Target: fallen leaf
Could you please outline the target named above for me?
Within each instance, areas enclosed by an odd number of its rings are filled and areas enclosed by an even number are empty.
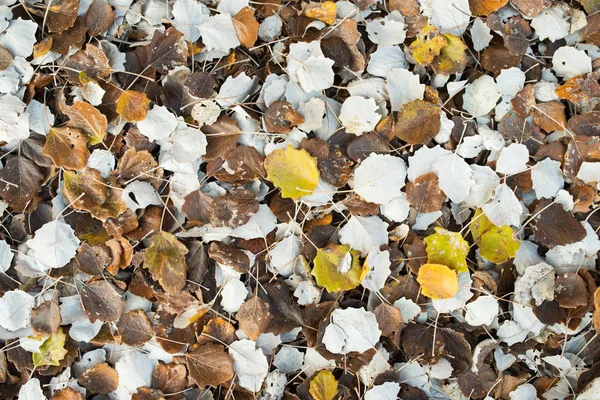
[[[48,134],[44,145],[43,154],[51,158],[56,167],[63,167],[67,169],[80,170],[85,168],[90,154],[87,145],[88,139],[80,129],[65,127],[52,127]]]
[[[172,234],[164,231],[159,231],[151,237],[145,254],[143,266],[148,269],[154,279],[158,281],[166,292],[170,294],[176,294],[185,287],[188,268],[185,257],[188,252],[187,248]]]
[[[383,128],[383,125],[388,124],[392,125],[391,129],[395,136],[404,141],[410,144],[428,144],[440,130],[440,108],[432,103],[421,100],[415,100],[404,105],[398,114],[394,113],[390,114],[378,125],[378,129]]]
[[[457,273],[468,271],[468,267],[466,262],[466,258],[471,248],[468,243],[459,232],[452,232],[436,226],[434,234],[427,236],[424,240],[427,246],[426,250],[428,257],[428,263],[435,265],[441,264],[452,269]]]
[[[146,314],[143,310],[138,309],[129,311],[123,314],[117,324],[118,331],[124,343],[130,346],[139,346],[147,342],[154,336],[151,322]]]
[[[445,265],[437,264],[424,264],[419,270],[417,281],[421,286],[422,294],[434,300],[446,299],[454,297],[458,292],[458,278],[456,272]]]
[[[469,6],[472,14],[479,16],[486,16],[498,10],[507,4],[509,0],[469,0]]]
[[[115,13],[111,5],[104,0],[94,0],[89,7],[85,15],[84,19],[90,36],[97,36],[107,31],[113,23],[115,18]]]
[[[347,245],[339,245],[331,244],[324,248],[317,250],[317,254],[314,260],[314,267],[311,273],[315,278],[318,285],[325,288],[329,293],[348,290],[358,287],[369,270],[369,266],[361,265],[358,257],[359,253],[351,248]]]
[[[228,381],[234,377],[233,362],[231,356],[227,353],[222,345],[214,343],[207,343],[197,348],[186,356],[188,369],[191,377],[196,384],[202,388],[209,386],[215,387]]]
[[[43,177],[38,167],[30,160],[21,156],[9,158],[4,166],[0,171],[0,194],[3,198],[15,212],[34,211],[41,199],[39,193],[42,186]]]
[[[122,118],[129,122],[135,122],[145,120],[150,102],[146,94],[132,90],[127,90],[122,92],[117,101],[117,106],[116,111]]]
[[[273,317],[270,313],[270,307],[264,300],[259,297],[252,297],[252,298],[244,302],[241,306],[236,315],[240,328],[251,340],[256,340],[266,329]]]
[[[251,8],[246,6],[239,11],[236,15],[234,15],[232,20],[239,41],[242,46],[249,48],[253,46],[258,38],[259,23],[256,20],[254,16],[254,10]]]
[[[107,128],[107,118],[94,107],[91,105],[82,101],[78,101],[72,106],[67,106],[64,111],[69,118],[68,126],[79,129],[85,133],[89,140],[89,144],[94,145],[101,143],[106,134]]]
[[[264,161],[264,167],[267,173],[267,179],[280,189],[283,198],[298,198],[312,194],[313,190],[317,187],[319,176],[316,159],[312,157],[306,150],[298,150],[289,145],[286,149],[274,151],[267,156]]]
[[[540,200],[532,213],[535,217],[532,223],[533,229],[535,236],[535,241],[550,248],[557,246],[562,246],[580,241],[584,239],[586,235],[585,228],[569,213],[563,209],[562,205],[556,203],[552,203],[548,200]]]
[[[108,280],[102,279],[86,283],[81,291],[81,301],[85,312],[91,323],[97,320],[104,321],[117,321],[123,313],[125,307],[125,303],[119,290],[111,283]]]
[[[52,366],[56,366],[60,365],[60,361],[64,359],[67,354],[67,350],[65,348],[66,335],[60,328],[58,331],[47,338],[39,348],[39,352],[33,353],[32,355],[34,367]]]
[[[107,394],[117,389],[119,382],[119,377],[117,371],[107,363],[100,363],[90,368],[86,371],[78,378],[77,383],[92,392],[92,393]]]
[[[338,392],[338,382],[333,375],[331,371],[324,369],[319,372],[310,382],[309,388],[309,392],[314,400],[333,400],[336,396]]]
[[[98,171],[94,169],[88,168],[80,172],[70,171],[65,171],[63,188],[62,192],[69,204],[75,209],[89,211],[101,205],[106,201],[108,193],[107,184]]]

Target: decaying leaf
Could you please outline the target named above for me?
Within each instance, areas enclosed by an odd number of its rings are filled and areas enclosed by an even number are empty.
[[[208,343],[201,346],[186,356],[188,369],[190,373],[190,377],[201,387],[211,386],[215,387],[230,380],[234,376],[233,363],[231,356],[227,353],[222,345],[214,343]]]
[[[116,111],[122,118],[129,122],[135,122],[145,120],[150,102],[146,94],[132,90],[127,90],[122,92],[117,101],[117,106]]]
[[[107,280],[103,279],[86,283],[81,291],[81,300],[83,308],[90,321],[93,322],[97,320],[106,321],[117,321],[121,316],[124,310],[125,304],[119,289]]]
[[[404,105],[399,113],[393,113],[389,115],[380,122],[376,129],[377,131],[389,129],[393,135],[410,144],[428,144],[432,139],[440,131],[440,108],[432,103],[421,100],[415,100]]]
[[[264,300],[258,297],[252,297],[252,298],[244,302],[237,313],[235,318],[239,321],[240,327],[251,340],[256,340],[266,329],[273,317],[270,312],[270,307]]]
[[[80,170],[86,167],[90,153],[87,146],[88,139],[80,129],[65,127],[53,127],[46,137],[46,141],[44,145],[43,154],[51,158],[55,166],[75,170]]]
[[[175,294],[185,287],[188,268],[185,257],[188,252],[187,248],[172,234],[164,231],[159,231],[150,238],[150,243],[145,254],[143,267],[148,269],[154,279],[158,281],[166,292],[170,294]]]
[[[434,234],[427,236],[424,240],[427,246],[426,250],[428,258],[428,263],[436,264],[441,264],[452,269],[456,272],[467,272],[468,268],[466,262],[466,258],[470,250],[469,244],[462,236],[459,232],[452,232],[436,226]]]
[[[60,365],[60,361],[64,359],[67,353],[65,347],[66,335],[60,327],[57,332],[45,339],[43,343],[39,348],[39,352],[33,353],[33,363],[35,367],[50,366],[56,366]]]
[[[105,137],[107,129],[107,118],[95,108],[89,104],[78,100],[73,106],[67,106],[65,109],[65,114],[70,118],[69,125],[70,127],[80,129],[88,137],[90,145],[95,145],[101,142]]]
[[[108,364],[106,363],[101,363],[92,367],[86,371],[78,378],[77,383],[94,393],[107,394],[117,389],[119,382],[119,377],[117,371]]]

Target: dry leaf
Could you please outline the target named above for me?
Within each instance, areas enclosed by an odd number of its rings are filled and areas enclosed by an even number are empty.
[[[298,198],[312,194],[313,190],[317,187],[319,176],[316,159],[312,157],[306,150],[298,150],[289,145],[286,149],[274,151],[267,156],[264,162],[264,167],[267,173],[267,179],[280,189],[283,198]]]
[[[241,306],[236,315],[241,330],[252,340],[256,340],[266,329],[273,317],[270,313],[270,307],[264,300],[259,297],[252,297],[252,298],[244,302]]]
[[[117,102],[117,113],[124,119],[129,122],[136,122],[144,120],[147,114],[150,101],[146,95],[146,94],[132,90],[127,90],[122,92]]]
[[[247,6],[239,11],[233,18],[234,27],[239,41],[244,47],[249,48],[253,46],[258,37],[259,24],[254,17],[254,10]]]
[[[55,127],[50,129],[44,145],[43,154],[51,158],[56,167],[63,167],[67,169],[80,170],[86,167],[90,153],[87,146],[88,139],[80,129],[65,127]]]
[[[154,279],[158,281],[166,292],[170,294],[176,294],[185,287],[188,268],[185,257],[188,252],[187,248],[172,234],[164,231],[160,231],[152,236],[144,257],[144,268],[147,268],[152,275]]]

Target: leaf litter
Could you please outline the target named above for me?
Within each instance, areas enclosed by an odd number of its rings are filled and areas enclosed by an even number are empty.
[[[126,399],[366,399],[597,399],[600,383],[599,202],[600,166],[600,2],[533,0],[372,0],[305,2],[218,0],[4,0],[0,10],[0,398],[33,400]]]

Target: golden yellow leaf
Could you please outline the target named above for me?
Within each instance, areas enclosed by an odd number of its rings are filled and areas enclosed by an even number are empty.
[[[349,245],[341,245],[331,244],[324,248],[317,250],[317,254],[314,260],[314,267],[311,273],[315,278],[318,285],[325,288],[329,292],[333,292],[349,290],[358,286],[369,270],[367,265],[360,266],[359,256],[359,252],[351,249]]]
[[[309,387],[309,392],[314,400],[333,400],[338,392],[338,382],[333,375],[331,371],[327,370],[321,370],[311,381]]]
[[[442,74],[449,75],[464,71],[467,63],[466,53],[467,47],[459,37],[451,34],[444,34],[442,35],[446,40],[447,44],[442,48],[440,54],[434,60],[432,64],[434,71],[438,74]]]
[[[283,198],[292,198],[297,199],[303,196],[310,195],[318,185],[320,175],[317,166],[317,161],[304,149],[295,149],[289,144],[286,149],[276,150],[269,154],[264,161],[264,167],[267,173],[267,179],[272,182],[277,187],[281,189],[281,194]]]
[[[420,267],[417,279],[417,281],[421,286],[423,295],[435,300],[450,298],[454,297],[458,291],[458,278],[456,272],[445,265],[428,263]]]
[[[468,242],[463,238],[459,232],[452,232],[436,226],[434,234],[427,236],[424,240],[427,246],[426,251],[428,255],[428,263],[441,264],[446,266],[458,272],[467,272],[468,270],[466,259],[470,249]]]
[[[80,170],[86,167],[90,153],[87,147],[88,140],[81,130],[75,128],[63,127],[52,127],[48,134],[44,145],[43,154],[51,158],[56,167],[62,167],[75,170]]]
[[[510,226],[495,226],[479,208],[473,218],[470,228],[474,241],[479,247],[480,256],[492,262],[497,264],[505,262],[515,257],[516,253],[520,246],[520,241],[517,239],[513,230]]]
[[[469,0],[469,7],[472,14],[478,16],[486,16],[498,10],[508,3],[508,0]]]
[[[53,365],[51,366],[56,366],[60,365],[60,361],[64,359],[68,351],[64,348],[66,339],[66,335],[60,327],[57,332],[46,339],[40,347],[38,353],[32,353],[32,360],[35,367],[46,366]]]
[[[148,269],[154,279],[157,280],[168,294],[176,294],[185,287],[188,267],[185,256],[189,250],[178,240],[176,236],[168,232],[160,231],[152,236],[144,258],[144,262],[143,267]]]
[[[147,114],[150,101],[146,95],[147,94],[132,90],[127,90],[122,93],[117,101],[117,106],[116,111],[122,118],[129,122],[136,122],[144,120]]]
[[[317,19],[330,25],[334,23],[336,19],[337,6],[334,2],[330,1],[326,1],[321,3],[313,2],[309,3],[304,10],[304,14],[309,18]]]
[[[410,46],[409,49],[412,53],[413,57],[417,63],[424,66],[428,66],[434,61],[435,57],[439,55],[443,47],[447,45],[447,40],[445,36],[438,33],[434,27],[430,25],[426,25],[419,34]]]

